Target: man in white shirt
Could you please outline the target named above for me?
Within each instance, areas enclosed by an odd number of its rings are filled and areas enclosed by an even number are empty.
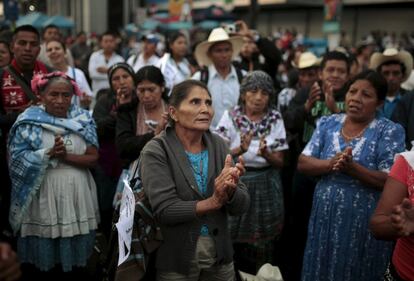
[[[232,61],[239,53],[243,44],[243,38],[239,36],[230,37],[223,28],[214,28],[210,34],[208,40],[201,43],[196,47],[195,56],[199,65],[205,67],[200,71],[196,72],[191,79],[199,80],[205,82],[212,96],[213,108],[215,112],[214,117],[211,124],[211,128],[215,128],[222,116],[225,110],[234,107],[238,103],[240,92],[240,83],[241,78],[246,72],[237,69],[232,65]]]
[[[120,62],[124,62],[124,59],[119,55],[115,53],[116,45],[115,37],[113,33],[109,32],[105,32],[101,37],[100,43],[101,49],[97,51],[92,53],[90,58],[88,67],[89,75],[92,81],[92,88],[94,95],[95,100],[98,90],[110,88],[109,84],[107,72],[110,67],[116,63]]]
[[[141,68],[144,66],[153,65],[157,65],[159,58],[156,54],[156,48],[159,41],[157,37],[152,34],[148,34],[150,35],[145,36],[142,38],[143,44],[142,53],[140,54],[136,54],[129,57],[127,61],[128,64],[133,67],[134,71],[136,72]]]

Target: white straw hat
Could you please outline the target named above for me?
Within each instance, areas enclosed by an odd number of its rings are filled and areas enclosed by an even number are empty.
[[[246,273],[239,271],[241,279],[244,281],[283,281],[283,279],[280,271],[278,267],[276,266],[272,266],[271,264],[267,263],[266,262],[259,270],[256,275],[256,276]]]
[[[390,61],[398,61],[404,64],[406,69],[405,68],[405,73],[403,73],[403,82],[407,80],[409,77],[413,68],[413,59],[410,53],[406,51],[403,50],[399,51],[397,49],[393,48],[389,48],[383,51],[383,53],[377,52],[376,52],[371,56],[370,61],[370,68],[376,71],[378,67],[384,63]]]
[[[219,42],[227,41],[231,43],[233,48],[233,59],[235,59],[239,54],[244,42],[242,36],[229,36],[228,34],[223,28],[219,27],[212,30],[209,36],[207,41],[202,42],[198,44],[195,50],[195,57],[197,61],[200,66],[208,66],[213,63],[208,56],[208,51],[211,46],[216,43]]]
[[[305,52],[301,54],[298,61],[298,65],[297,65],[292,61],[293,68],[294,67],[298,69],[303,69],[311,67],[319,66],[321,61],[321,59],[317,57],[311,52]]]

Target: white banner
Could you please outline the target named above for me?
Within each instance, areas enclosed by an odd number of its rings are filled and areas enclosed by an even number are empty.
[[[127,180],[124,178],[124,188],[121,201],[120,212],[119,219],[116,225],[118,232],[119,256],[118,262],[118,266],[124,262],[129,256],[131,247],[132,233],[133,226],[134,220],[135,202],[135,198],[132,190]]]

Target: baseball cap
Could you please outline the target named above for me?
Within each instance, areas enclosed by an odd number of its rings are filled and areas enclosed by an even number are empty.
[[[147,34],[149,35],[145,35],[142,37],[142,41],[148,41],[149,43],[156,44],[160,41],[159,40],[154,34]]]

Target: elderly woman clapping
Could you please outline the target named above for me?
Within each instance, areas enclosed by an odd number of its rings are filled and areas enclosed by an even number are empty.
[[[83,273],[88,259],[92,252],[99,218],[95,183],[88,169],[96,164],[98,157],[98,144],[95,124],[89,112],[71,104],[72,95],[81,93],[73,80],[60,71],[48,74],[35,76],[32,82],[32,89],[40,98],[40,105],[34,105],[25,110],[19,117],[11,129],[8,143],[10,171],[12,182],[10,221],[14,231],[18,236],[17,248],[19,257],[24,266],[28,264],[32,267],[32,271],[23,271],[23,275],[28,274],[24,280],[47,279],[55,279],[54,273],[59,272],[59,277],[84,279]]]
[[[232,218],[231,225],[231,232],[232,238],[235,243],[236,255],[236,261],[241,270],[254,273],[265,263],[272,263],[273,247],[274,239],[280,235],[284,219],[284,213],[283,194],[279,171],[283,164],[283,151],[287,149],[286,134],[282,118],[278,111],[273,107],[275,96],[272,79],[269,75],[261,71],[253,71],[243,79],[240,89],[241,95],[239,105],[229,111],[225,112],[218,125],[216,132],[226,140],[230,146],[233,156],[243,155],[247,172],[241,179],[248,188],[252,201],[248,212],[241,216]]]
[[[228,229],[228,215],[240,215],[248,209],[249,197],[245,186],[238,180],[245,170],[242,159],[234,165],[226,145],[222,139],[209,131],[213,113],[211,96],[204,83],[193,80],[187,80],[175,86],[169,100],[169,115],[172,123],[160,135],[149,141],[141,153],[142,161],[141,175],[143,184],[154,212],[160,224],[164,241],[158,250],[156,260],[157,280],[233,280],[234,276],[232,243]]]

